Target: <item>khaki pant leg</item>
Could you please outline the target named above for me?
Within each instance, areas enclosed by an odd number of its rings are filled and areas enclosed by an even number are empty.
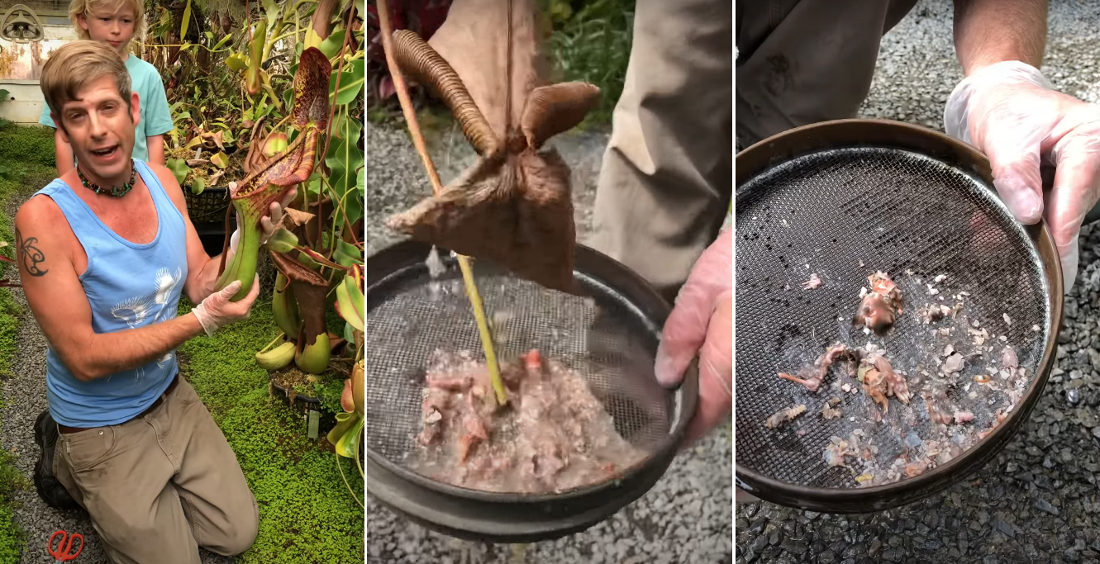
[[[685,279],[693,263],[714,238],[725,217],[731,196],[732,128],[732,5],[724,0],[645,1],[637,2],[632,45],[623,92],[613,112],[612,134],[603,159],[595,202],[593,235],[588,244],[632,268],[670,298]]]
[[[913,7],[915,0],[845,0],[841,2],[820,0],[737,1],[737,12],[736,129],[738,145],[744,147],[793,127],[829,120],[855,117],[857,110],[869,91],[877,59],[881,37]]]
[[[180,563],[195,564],[199,562],[198,546],[186,518],[178,495],[169,482],[174,471],[172,463],[159,446],[155,429],[144,420],[138,419],[122,425],[91,429],[72,434],[62,434],[56,445],[55,474],[74,498],[86,508],[108,556],[114,563]]]
[[[234,555],[245,551],[254,543],[258,529],[258,507],[234,453],[207,409],[188,382],[182,380],[166,402],[167,412],[159,415],[156,411],[151,416],[164,415],[169,429],[181,431],[170,433],[172,446],[179,454],[180,463],[173,481],[199,546],[221,555]]]

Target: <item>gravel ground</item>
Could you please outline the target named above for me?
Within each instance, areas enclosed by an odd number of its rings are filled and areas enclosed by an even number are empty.
[[[732,545],[731,431],[728,423],[677,457],[664,476],[645,496],[588,530],[556,540],[522,545],[490,544],[467,541],[435,533],[394,514],[369,495],[367,508],[368,562],[478,562],[541,563],[608,562],[623,563],[658,562],[731,562]],[[405,209],[432,191],[419,161],[403,128],[371,125],[368,129],[367,171],[368,209],[367,241],[368,255],[399,240],[380,223],[388,214]],[[590,132],[561,135],[553,141],[573,172],[573,193],[578,239],[583,241],[590,229],[596,177],[608,135]],[[428,133],[430,149],[444,182],[455,176],[474,157],[459,133],[446,129]]]
[[[1066,299],[1066,319],[1060,336],[1056,369],[1029,420],[999,455],[964,481],[939,494],[904,507],[871,514],[835,515],[794,510],[765,502],[742,504],[736,508],[736,549],[738,562],[890,562],[950,559],[963,562],[1094,561],[1100,558],[1100,503],[1096,474],[1100,467],[1100,417],[1097,413],[1100,397],[1100,336],[1092,309],[1100,307],[1100,225],[1090,223],[1082,231],[1080,268],[1076,285]],[[942,105],[962,74],[951,44],[951,3],[946,0],[924,0],[884,39],[873,88],[860,116],[895,119],[942,129]],[[1100,39],[1100,11],[1094,3],[1077,0],[1052,0],[1044,72],[1056,88],[1091,102],[1100,102],[1100,64],[1096,63],[1095,46]]]

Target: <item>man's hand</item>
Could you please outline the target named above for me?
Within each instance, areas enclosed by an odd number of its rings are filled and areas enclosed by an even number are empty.
[[[1059,251],[1066,291],[1072,287],[1078,267],[1078,239],[1081,223],[1100,195],[1100,107],[1053,90],[1037,68],[1018,61],[1004,61],[977,70],[958,85],[948,99],[944,118],[946,133],[975,145],[990,158],[996,189],[1017,219],[1028,225],[1045,218]],[[1040,163],[1055,165],[1054,186],[1044,199],[1040,169]]]
[[[229,284],[221,290],[213,293],[206,297],[202,302],[191,310],[208,336],[212,336],[217,329],[229,323],[247,318],[249,315],[251,306],[258,296],[260,283],[257,275],[254,279],[252,287],[248,294],[236,302],[231,301],[232,298],[241,287],[241,282],[236,280]]]
[[[699,401],[696,412],[685,437],[688,444],[704,434],[728,416],[732,400],[732,337],[733,327],[732,304],[732,229],[725,229],[697,260],[677,297],[675,305],[665,324],[662,337],[657,353],[655,372],[659,382],[666,387],[676,386],[681,382],[685,370],[695,356],[699,356]]]

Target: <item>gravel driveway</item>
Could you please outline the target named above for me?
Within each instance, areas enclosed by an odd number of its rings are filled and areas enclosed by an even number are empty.
[[[1099,318],[1091,310],[1100,306],[1100,226],[1091,223],[1082,231],[1080,269],[1075,287],[1067,297],[1065,322],[1059,341],[1057,366],[1029,420],[999,455],[967,479],[944,492],[908,506],[872,514],[834,515],[795,510],[764,502],[739,505],[735,511],[737,562],[899,562],[903,561],[1016,562],[1071,562],[1100,560],[1100,492],[1097,488],[1097,472],[1100,468],[1100,346]],[[951,1],[924,0],[883,41],[875,82],[860,116],[894,119],[942,129],[943,102],[962,75],[952,47]],[[1078,0],[1052,0],[1044,72],[1056,88],[1091,102],[1100,102],[1100,59],[1095,48],[1100,42],[1100,10],[1095,3]]]
[[[663,478],[646,495],[603,522],[583,532],[552,541],[518,545],[476,543],[441,535],[396,516],[368,495],[367,518],[367,562],[512,563],[679,563],[684,562],[717,563],[732,561],[731,477],[732,433],[728,423],[677,456]],[[400,239],[381,225],[382,218],[404,209],[432,192],[421,165],[405,132],[394,127],[369,126],[367,158],[368,214],[367,237],[368,255]],[[555,137],[554,143],[572,169],[575,212],[578,237],[582,242],[590,229],[596,175],[608,136],[600,133],[572,133]],[[427,133],[432,153],[444,182],[456,175],[474,157],[459,133],[451,130]]]

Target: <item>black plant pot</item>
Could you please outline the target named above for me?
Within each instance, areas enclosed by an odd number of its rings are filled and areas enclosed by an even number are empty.
[[[310,439],[319,439],[324,437],[336,424],[335,414],[324,409],[320,398],[296,393],[291,389],[283,386],[272,379],[271,384],[272,394],[283,401],[287,406],[302,418],[304,432]]]

